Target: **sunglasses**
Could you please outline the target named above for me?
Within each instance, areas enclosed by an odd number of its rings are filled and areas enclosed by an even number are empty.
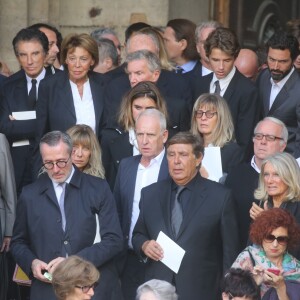
[[[275,237],[274,235],[270,234],[268,235],[264,238],[264,240],[265,242],[270,243],[274,242],[275,239],[280,245],[286,245],[288,243],[289,237],[287,236],[281,236]]]

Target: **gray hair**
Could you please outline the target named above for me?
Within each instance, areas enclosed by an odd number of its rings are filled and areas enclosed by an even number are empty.
[[[139,114],[136,120],[136,124],[141,117],[146,116],[150,116],[154,117],[158,120],[159,120],[160,125],[160,129],[162,133],[163,132],[166,130],[167,126],[166,118],[164,114],[160,111],[154,108],[150,108],[145,110]]]
[[[156,54],[153,53],[147,50],[140,50],[129,54],[126,56],[126,60],[125,61],[128,66],[129,61],[130,62],[138,60],[146,60],[148,64],[150,71],[153,72],[157,70],[161,71],[161,64],[159,59]]]
[[[257,188],[254,193],[254,197],[259,200],[267,201],[269,196],[267,190],[264,180],[264,170],[267,163],[271,164],[277,173],[280,179],[287,185],[288,189],[284,201],[300,201],[300,169],[298,164],[295,158],[291,155],[283,152],[284,153],[277,153],[266,158],[263,162],[261,167],[261,171],[259,179],[259,184]]]
[[[282,129],[281,136],[283,140],[282,139],[281,143],[287,143],[288,139],[288,131],[286,125],[280,120],[274,117],[265,117],[264,119],[258,122],[254,130],[254,133],[256,133],[258,127],[261,123],[265,121],[269,121],[274,123],[280,126],[281,126]]]
[[[148,292],[152,292],[155,296],[157,300],[177,300],[178,298],[175,287],[168,282],[161,280],[153,279],[146,282],[140,286],[137,290],[136,300],[140,300],[142,294]]]
[[[118,54],[117,49],[112,41],[106,38],[101,38],[97,41],[99,52],[99,62],[102,63],[106,58],[110,58],[112,61],[113,66],[118,66]]]
[[[73,145],[71,137],[66,133],[59,131],[53,131],[45,134],[41,139],[39,146],[41,152],[41,147],[43,144],[47,144],[48,146],[53,147],[57,146],[61,141],[68,146],[68,153],[71,155],[73,147]]]
[[[113,29],[104,27],[103,28],[99,28],[94,30],[95,31],[92,31],[90,35],[91,35],[91,37],[95,39],[97,43],[98,43],[100,39],[104,38],[105,35],[113,35],[117,37],[117,35],[115,31]]]
[[[203,29],[210,28],[216,29],[223,26],[222,24],[216,21],[212,20],[208,21],[205,21],[198,24],[195,30],[195,39],[196,43],[198,43],[200,42],[199,39],[200,34]]]

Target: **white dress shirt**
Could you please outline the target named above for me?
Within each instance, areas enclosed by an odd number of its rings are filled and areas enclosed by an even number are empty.
[[[215,74],[213,74],[213,78],[210,84],[210,93],[214,93],[215,91],[215,82],[218,81],[219,81],[221,92],[220,91],[220,96],[224,97],[222,96],[225,94],[226,90],[228,87],[235,73],[236,69],[235,65],[232,70],[231,70],[227,76],[221,79],[218,79]]]

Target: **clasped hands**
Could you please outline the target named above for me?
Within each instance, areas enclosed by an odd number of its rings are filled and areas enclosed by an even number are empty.
[[[254,280],[256,281],[257,285],[262,285],[260,284],[265,283],[275,288],[276,289],[278,289],[284,285],[285,285],[284,279],[283,274],[282,276],[283,271],[280,271],[279,275],[277,275],[273,273],[267,269],[265,269],[261,266],[254,266],[254,268],[252,272]]]
[[[39,280],[47,283],[51,283],[49,280],[44,277],[43,273],[46,271],[51,274],[52,274],[58,265],[64,260],[65,260],[65,257],[57,257],[48,263],[48,264],[38,259],[34,259],[31,266],[32,272],[34,277]]]

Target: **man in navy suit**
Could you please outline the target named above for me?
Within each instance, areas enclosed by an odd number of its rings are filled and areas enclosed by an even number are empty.
[[[118,262],[121,274],[122,289],[125,300],[130,300],[135,299],[136,290],[139,285],[143,283],[144,277],[144,264],[140,262],[138,256],[134,253],[132,245],[132,232],[139,214],[139,208],[140,192],[142,188],[158,181],[168,178],[168,170],[164,146],[168,136],[168,132],[166,129],[166,120],[163,114],[155,109],[147,109],[138,116],[135,128],[138,146],[142,155],[132,156],[121,161],[118,172],[115,186],[114,193],[124,238],[126,245],[125,244],[126,253],[120,258]]]
[[[239,53],[240,47],[236,34],[229,29],[220,27],[211,32],[208,37],[204,45],[205,51],[210,63],[213,73],[202,77],[196,78],[193,82],[193,93],[195,101],[201,94],[209,92],[212,93],[217,93],[223,97],[227,102],[231,112],[235,130],[235,136],[238,144],[246,150],[250,143],[254,126],[258,118],[257,114],[258,100],[257,90],[253,83],[239,72],[234,65],[235,60]]]
[[[24,119],[13,116],[15,112],[35,111],[35,107],[37,98],[37,94],[40,82],[46,75],[44,64],[45,59],[48,52],[48,39],[44,33],[36,29],[21,29],[13,40],[15,54],[22,69],[6,79],[1,90],[0,97],[0,131],[5,134],[11,147],[11,153],[13,161],[16,181],[17,191],[19,195],[23,186],[33,181],[31,159],[33,152],[33,142],[35,137],[36,121],[35,117]],[[34,86],[32,79],[36,81],[35,91],[32,94],[35,98],[30,97],[30,92]]]
[[[133,232],[132,243],[135,251],[145,263],[145,281],[156,278],[167,281],[175,285],[180,299],[189,300],[220,299],[220,280],[223,274],[232,264],[238,253],[238,233],[236,212],[230,191],[222,185],[201,177],[199,171],[204,151],[202,142],[190,133],[186,132],[181,132],[172,137],[167,143],[166,149],[170,178],[153,184],[141,190],[140,209],[140,214]],[[156,241],[160,230],[186,251],[177,274],[160,261],[163,257],[163,248]],[[178,197],[178,188],[182,191]]]
[[[113,273],[113,265],[109,262],[122,248],[123,240],[113,196],[106,181],[96,177],[85,174],[72,165],[71,155],[73,147],[71,138],[66,134],[59,131],[48,132],[40,141],[40,150],[45,171],[35,182],[23,188],[17,206],[17,215],[11,245],[12,254],[18,264],[32,280],[30,300],[56,300],[50,281],[43,276],[44,271],[52,273],[60,262],[70,255],[77,255],[93,263],[101,271],[101,280],[99,285],[95,290],[95,299],[111,299],[117,283],[117,275]],[[96,217],[99,221],[101,242],[95,242],[96,231]]]

